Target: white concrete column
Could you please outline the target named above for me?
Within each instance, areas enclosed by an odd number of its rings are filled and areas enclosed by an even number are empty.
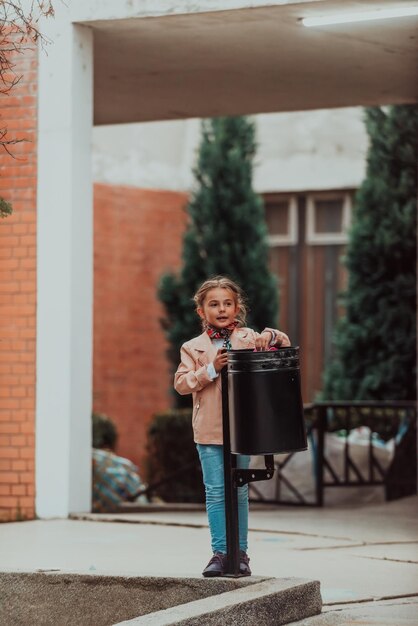
[[[92,328],[93,284],[93,217],[91,161],[91,141],[93,118],[93,36],[90,28],[71,24],[67,7],[56,6],[56,19],[45,21],[43,31],[52,41],[47,50],[39,53],[38,142],[38,231],[37,382],[36,423],[36,512],[39,517],[66,516],[73,511],[89,511],[91,503]]]

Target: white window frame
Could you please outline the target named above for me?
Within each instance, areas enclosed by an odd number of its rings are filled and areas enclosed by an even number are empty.
[[[296,245],[298,241],[298,237],[297,200],[297,196],[293,195],[287,198],[288,204],[288,233],[284,235],[283,234],[269,235],[267,239],[269,247],[274,247]],[[281,198],[282,202],[286,198]]]
[[[306,243],[313,245],[346,244],[348,241],[348,229],[351,222],[352,202],[350,193],[344,192],[337,192],[333,193],[324,193],[310,194],[307,196],[306,207]],[[315,231],[315,213],[317,200],[331,200],[343,198],[342,217],[342,232],[338,233],[321,233]]]

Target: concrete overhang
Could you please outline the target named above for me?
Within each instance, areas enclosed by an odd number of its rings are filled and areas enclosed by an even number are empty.
[[[94,31],[94,124],[106,124],[225,115],[304,110],[348,106],[407,103],[418,102],[418,17],[412,17],[308,28],[302,25],[301,18],[384,7],[416,6],[417,2],[399,0],[395,2],[371,0],[319,0],[312,2],[292,2],[247,8],[176,14],[82,21]]]

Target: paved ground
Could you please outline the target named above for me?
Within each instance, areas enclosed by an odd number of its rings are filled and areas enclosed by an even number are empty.
[[[413,497],[395,502],[356,507],[334,507],[321,510],[291,507],[252,511],[250,515],[250,554],[253,571],[256,575],[282,577],[293,576],[320,580],[324,605],[323,615],[298,622],[303,625],[360,624],[403,626],[418,626],[418,497]],[[209,557],[209,535],[204,512],[149,512],[107,516],[89,516],[90,520],[48,520],[0,525],[0,571],[55,569],[76,572],[171,576],[198,576]]]

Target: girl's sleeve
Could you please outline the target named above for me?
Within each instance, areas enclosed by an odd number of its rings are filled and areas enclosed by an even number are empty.
[[[174,377],[174,389],[181,395],[185,395],[202,390],[206,386],[213,381],[208,372],[206,364],[205,365],[195,370],[196,362],[192,355],[188,346],[184,344],[181,349],[181,360]]]

